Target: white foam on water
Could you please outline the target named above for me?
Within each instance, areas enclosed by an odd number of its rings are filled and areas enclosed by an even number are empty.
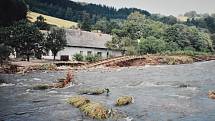
[[[123,119],[125,119],[125,121],[132,121],[134,119],[131,117],[127,117]]]
[[[30,92],[31,90],[32,89],[27,89],[26,92]]]
[[[54,90],[47,92],[50,94],[57,94],[58,92]]]
[[[152,67],[158,68],[167,67],[169,65],[146,65],[142,67],[142,69]]]
[[[76,86],[82,85],[82,83],[74,84],[75,83],[70,83],[69,85],[64,88],[68,88]]]
[[[69,85],[64,88],[68,88],[76,86],[75,84],[71,83]]]
[[[41,79],[39,78],[33,78],[33,80],[37,81],[41,81]]]
[[[28,86],[28,85],[21,82],[20,82],[15,86],[19,87]]]
[[[18,79],[16,80],[17,82],[22,81],[26,81],[28,79]]]
[[[186,89],[194,91],[198,90],[197,89],[197,87],[187,87]]]
[[[190,99],[191,97],[180,95],[168,95],[168,96],[181,98],[186,99]]]
[[[141,83],[135,86],[127,85],[126,86],[126,87],[130,88],[134,88],[137,87],[135,88],[142,87],[173,87],[170,85],[165,85],[157,84],[150,82],[141,82]]]
[[[4,87],[13,86],[16,85],[11,83],[6,84],[8,83],[2,83],[1,82],[0,87]]]
[[[152,67],[151,66],[151,65],[145,65],[144,68]]]

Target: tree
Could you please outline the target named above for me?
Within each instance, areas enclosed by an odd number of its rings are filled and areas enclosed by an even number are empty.
[[[8,59],[10,54],[12,51],[10,44],[11,44],[11,40],[10,42],[11,38],[10,40],[11,30],[10,32],[11,28],[9,27],[0,27],[0,62],[1,64]]]
[[[166,18],[166,16],[161,18],[161,20],[160,21],[167,24],[173,25],[177,23],[177,18],[171,15],[172,16],[167,16]]]
[[[19,21],[11,27],[12,29],[12,34],[10,36],[12,41],[11,45],[14,49],[15,48],[16,53],[21,56],[26,56],[28,61],[30,60],[30,56],[36,53],[38,45],[39,46],[42,46],[44,42],[44,38],[42,33],[30,23],[29,23],[25,21]]]
[[[187,27],[184,25],[180,24],[176,24],[174,25],[169,27],[165,30],[164,35],[164,40],[168,43],[172,43],[172,44],[174,43],[178,45],[179,49],[184,49],[186,47],[190,46],[191,43],[190,42],[188,38],[187,37],[188,32],[187,31]]]
[[[0,25],[3,26],[7,26],[11,24],[12,22],[17,21],[22,19],[26,19],[27,11],[27,7],[23,1],[24,0],[1,0],[0,3]]]
[[[213,43],[212,43],[214,51],[215,49],[215,33],[211,35],[211,38]]]
[[[189,18],[194,18],[198,16],[197,12],[195,11],[191,11],[187,12],[183,15]]]
[[[145,38],[141,38],[139,44],[139,50],[140,54],[144,54],[148,53],[153,54],[161,52],[165,50],[166,45],[164,41],[160,39],[158,39],[152,36]]]
[[[84,11],[83,13],[82,11],[82,20],[83,21],[79,22],[79,27],[84,30],[89,31],[91,30],[91,26],[92,24],[90,16],[90,14]]]
[[[1,64],[9,58],[11,51],[11,47],[3,44],[4,43],[0,44],[0,64]]]
[[[207,17],[204,19],[208,29],[211,33],[215,33],[215,18],[213,17],[207,16],[209,17]]]
[[[49,30],[50,28],[50,26],[45,22],[45,18],[44,17],[40,15],[41,16],[38,16],[36,21],[34,22],[35,26],[39,28],[41,30]]]
[[[174,48],[177,47],[179,48],[177,49],[172,49],[175,50],[185,50],[189,49],[197,51],[213,51],[212,46],[212,41],[207,33],[204,33],[200,31],[195,27],[187,27],[186,25],[176,24],[174,25],[169,27],[165,30],[164,35],[164,39],[167,43],[171,43],[170,44],[168,44],[169,49],[171,44]]]
[[[50,33],[48,33],[46,41],[46,44],[45,45],[47,50],[51,50],[54,56],[54,61],[57,54],[60,50],[64,49],[64,48],[67,44],[65,31],[63,29],[59,29],[53,28]]]

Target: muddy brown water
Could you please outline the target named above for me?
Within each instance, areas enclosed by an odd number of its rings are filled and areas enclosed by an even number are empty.
[[[129,117],[126,119],[119,119],[119,121],[125,121],[131,119],[134,121],[215,121],[215,100],[210,99],[206,96],[209,90],[215,90],[215,61],[211,61],[207,62],[203,62],[191,64],[177,65],[167,65],[123,68],[111,69],[105,69],[83,70],[75,73],[75,77],[76,85],[71,85],[62,89],[32,90],[32,87],[37,84],[43,83],[48,84],[59,78],[65,77],[66,72],[62,71],[54,72],[34,72],[24,75],[24,76],[16,74],[0,74],[0,78],[4,80],[5,83],[0,84],[0,120],[3,121],[78,121],[88,121],[95,120],[85,116],[77,109],[66,103],[67,98],[78,94],[78,90],[85,88],[91,88],[96,87],[105,88],[109,88],[111,92],[109,96],[103,95],[99,95],[95,96],[91,95],[88,96],[91,100],[99,102],[109,107],[124,113]],[[116,98],[125,95],[134,96],[134,103],[127,106],[117,107],[114,106],[114,102]],[[180,86],[182,85],[188,85],[186,86]]]

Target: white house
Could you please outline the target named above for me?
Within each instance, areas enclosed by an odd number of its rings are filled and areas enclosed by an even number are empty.
[[[84,31],[72,29],[68,29],[64,31],[66,31],[67,47],[57,53],[56,59],[59,60],[72,60],[74,55],[78,53],[84,55],[82,56],[92,55],[96,55],[101,56],[101,58],[105,59],[109,57],[113,57],[120,56],[122,55],[122,51],[116,50],[112,50],[108,49],[105,45],[106,42],[111,40],[112,38],[112,36],[107,34],[97,33]],[[51,52],[49,52],[48,55],[42,57],[45,59],[53,59],[53,56]]]

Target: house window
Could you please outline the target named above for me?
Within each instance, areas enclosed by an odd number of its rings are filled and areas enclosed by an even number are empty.
[[[83,51],[80,51],[80,54],[83,55]]]
[[[87,55],[90,56],[88,55],[92,55],[92,51],[87,51]]]
[[[97,56],[102,57],[102,52],[97,52]]]

